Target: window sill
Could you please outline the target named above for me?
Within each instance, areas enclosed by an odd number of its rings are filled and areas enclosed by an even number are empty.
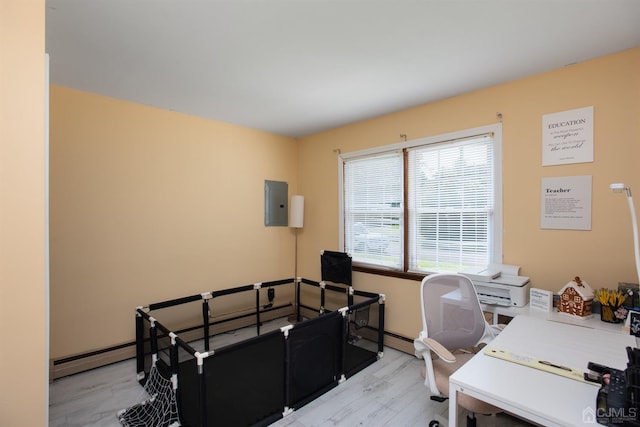
[[[379,268],[369,266],[360,264],[353,264],[352,271],[361,272],[365,273],[398,278],[417,281],[421,281],[428,274],[424,273],[424,274],[408,272],[403,272],[395,270]]]

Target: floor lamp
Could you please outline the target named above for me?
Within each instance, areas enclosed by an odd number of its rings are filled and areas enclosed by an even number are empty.
[[[628,201],[632,222],[634,242],[634,247],[635,259],[637,274],[640,284],[640,256],[639,249],[638,228],[637,219],[633,201],[630,187],[626,186],[622,183],[615,183],[610,185],[611,191],[618,193],[625,192]]]
[[[294,278],[294,282],[296,286],[295,293],[296,291],[296,321],[299,321],[299,294],[298,271],[298,235],[299,229],[303,227],[304,209],[304,197],[300,195],[292,195],[290,204],[289,227],[294,228],[295,236],[295,245]]]

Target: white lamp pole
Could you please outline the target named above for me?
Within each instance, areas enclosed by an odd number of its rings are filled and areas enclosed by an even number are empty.
[[[296,288],[296,293],[297,295],[298,279],[298,235],[299,229],[303,227],[304,209],[304,197],[300,195],[291,195],[289,222],[289,227],[294,228],[295,234],[295,250],[294,273],[294,281]],[[296,321],[298,321],[297,315],[299,302],[296,297]]]
[[[630,187],[625,186],[625,184],[621,183],[610,184],[610,187],[613,192],[620,192],[625,191],[631,215],[633,232],[634,242],[635,261],[636,265],[637,274],[640,284],[640,252],[639,248],[638,227],[636,214]]]

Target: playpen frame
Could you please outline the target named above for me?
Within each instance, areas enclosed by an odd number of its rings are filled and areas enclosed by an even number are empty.
[[[149,358],[165,376],[172,379],[178,403],[182,424],[196,426],[223,425],[268,425],[294,411],[376,361],[383,356],[384,319],[385,295],[356,290],[351,286],[340,286],[298,278],[292,278],[203,293],[136,308],[136,352],[138,379],[143,385],[151,367],[147,365]],[[210,301],[220,297],[255,290],[255,317],[256,337],[213,350],[211,345]],[[265,310],[260,304],[260,289],[295,284],[296,303],[294,323],[261,335],[260,327]],[[201,300],[202,304],[202,324],[188,331],[202,329],[204,351],[200,352],[150,314],[155,310],[177,306]],[[373,306],[378,306],[376,328],[364,326],[364,335],[377,340],[377,351],[372,351],[350,343],[351,315],[368,311]],[[320,304],[318,309],[302,302],[301,286],[320,288]],[[251,384],[244,384],[228,374],[230,360],[246,360],[241,372],[249,376]],[[327,291],[346,294],[347,305],[332,311],[325,308]],[[236,402],[225,400],[238,395],[249,396],[249,401],[243,402],[241,410],[227,412]],[[317,317],[302,321],[303,314],[315,313]],[[221,398],[227,408],[212,408]],[[265,363],[268,358],[274,366],[253,367]],[[354,305],[354,295],[366,299]],[[216,368],[217,356],[221,359],[223,368]],[[213,378],[213,372],[218,372],[223,378]],[[186,360],[178,360],[186,353],[190,357]],[[169,351],[168,360],[160,355]],[[281,354],[285,358],[280,362],[276,356]],[[169,339],[170,345],[158,344]],[[271,402],[262,404],[261,397]],[[308,363],[317,363],[311,370]],[[314,374],[315,371],[323,371],[322,375]]]

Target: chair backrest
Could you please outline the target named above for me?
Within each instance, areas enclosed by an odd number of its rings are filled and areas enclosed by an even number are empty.
[[[463,275],[443,273],[444,274],[432,274],[422,279],[421,288],[423,331],[427,333],[427,337],[433,338],[449,350],[472,347],[476,346],[482,341],[489,326],[484,316],[473,284],[469,278]]]

